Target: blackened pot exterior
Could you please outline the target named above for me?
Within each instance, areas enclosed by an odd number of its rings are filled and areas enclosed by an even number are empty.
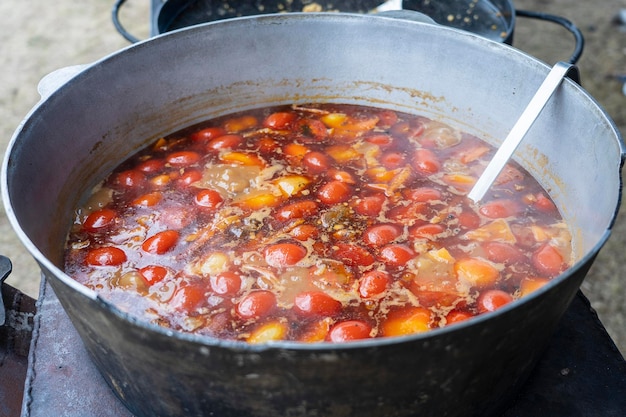
[[[234,19],[175,32],[135,45],[88,67],[40,103],[19,128],[10,145],[2,170],[3,198],[8,215],[24,244],[37,260],[83,340],[92,359],[118,397],[138,416],[388,416],[494,416],[526,380],[610,231],[620,202],[623,147],[618,131],[597,104],[575,83],[565,80],[519,149],[518,159],[550,192],[570,224],[579,261],[571,269],[527,298],[470,321],[421,335],[353,342],[342,345],[281,343],[259,346],[176,333],[135,320],[61,272],[64,239],[79,199],[120,161],[157,138],[208,118],[261,106],[322,101],[374,105],[436,117],[496,144],[507,132],[549,70],[547,66],[503,44],[449,28],[382,17],[335,14],[293,14]]]

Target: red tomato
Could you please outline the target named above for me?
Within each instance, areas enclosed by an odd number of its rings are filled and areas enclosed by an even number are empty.
[[[397,205],[391,208],[388,212],[387,217],[394,220],[400,221],[407,220],[411,222],[416,218],[423,214],[426,214],[429,208],[427,203],[417,202],[412,202],[407,205]]]
[[[373,328],[369,324],[359,320],[350,320],[335,324],[331,329],[329,333],[329,339],[331,342],[338,343],[362,339],[371,338],[370,334]]]
[[[275,112],[266,117],[263,122],[263,126],[268,128],[275,129],[288,129],[293,123],[296,120],[297,116],[295,113],[285,112]]]
[[[269,266],[279,268],[295,265],[307,255],[307,249],[297,243],[283,242],[285,243],[278,243],[267,246],[264,252],[265,260]]]
[[[191,283],[178,289],[170,301],[170,303],[175,309],[180,310],[191,311],[200,305],[200,303],[206,299],[206,288],[204,284],[200,283]]]
[[[326,126],[319,120],[310,118],[312,119],[300,119],[292,125],[294,130],[300,137],[314,139],[315,141],[319,141],[325,138],[328,134]]]
[[[193,133],[189,137],[194,141],[209,141],[223,135],[227,134],[226,130],[222,128],[218,127],[209,127]]]
[[[452,311],[446,315],[446,325],[448,325],[461,322],[469,319],[473,317],[473,315],[467,312],[456,310]]]
[[[157,254],[164,254],[175,246],[179,238],[179,232],[172,230],[168,230],[159,232],[144,241],[142,245],[142,249],[148,253]]]
[[[513,200],[507,199],[499,199],[501,200],[496,200],[485,203],[481,208],[480,206],[479,212],[486,217],[493,219],[510,217],[515,215],[521,212],[521,208],[519,204]]]
[[[159,172],[165,167],[165,163],[162,159],[156,158],[151,158],[144,161],[137,166],[138,170],[147,174],[151,174]]]
[[[396,123],[397,123],[398,119],[397,115],[394,111],[390,110],[382,110],[384,111],[380,111],[377,115],[379,120],[378,121],[377,125],[380,127],[390,127]]]
[[[95,266],[118,266],[125,262],[127,259],[125,252],[123,250],[116,247],[102,247],[98,248],[92,249],[87,253],[85,261],[88,265]]]
[[[270,154],[275,152],[280,146],[278,142],[269,136],[266,136],[259,139],[256,144],[260,153],[265,154]]]
[[[233,272],[228,271],[217,274],[210,276],[210,282],[211,288],[216,294],[223,295],[234,295],[240,290],[241,286],[241,277],[237,274]]]
[[[376,270],[374,271],[370,271],[364,274],[361,278],[359,282],[359,294],[364,298],[370,298],[378,295],[383,293],[391,282],[390,276],[387,272]]]
[[[428,224],[412,226],[409,230],[409,234],[411,238],[418,239],[425,239],[434,240],[436,236],[441,234],[445,232],[446,230],[445,226],[441,224],[432,224],[428,223]]]
[[[194,201],[197,205],[212,210],[217,208],[223,201],[223,199],[220,193],[214,190],[210,189],[203,189],[196,193]]]
[[[533,254],[532,257],[533,264],[540,274],[550,277],[556,276],[565,270],[566,268],[562,255],[557,249],[548,243],[538,248]]]
[[[410,260],[415,256],[415,252],[410,248],[406,245],[402,244],[391,244],[382,248],[379,257],[381,261],[388,265],[398,267],[403,266]]]
[[[92,212],[85,220],[83,224],[83,229],[88,232],[94,233],[109,229],[115,222],[117,214],[113,209],[104,208],[103,209]]]
[[[200,170],[192,169],[187,169],[178,179],[178,184],[184,187],[191,185],[193,183],[202,179],[202,173]]]
[[[319,199],[324,203],[329,205],[341,203],[347,201],[350,197],[352,193],[352,189],[351,186],[341,181],[334,180],[329,182],[324,185],[319,189],[317,194]]]
[[[319,231],[316,226],[306,224],[302,224],[295,227],[290,231],[291,236],[300,241],[305,241],[311,239],[316,239],[319,235]]]
[[[404,197],[413,201],[418,202],[424,202],[439,201],[443,200],[443,196],[440,190],[430,187],[418,187],[420,188],[410,189],[403,193]]]
[[[394,169],[399,168],[404,166],[406,162],[403,154],[399,152],[387,152],[381,156],[380,161],[381,165],[388,169]]]
[[[196,163],[201,159],[201,155],[199,153],[191,151],[177,151],[179,152],[174,152],[168,155],[166,158],[167,163],[174,167],[182,167],[192,165]]]
[[[536,200],[533,205],[538,211],[549,213],[557,211],[556,207],[552,200],[550,200],[547,196],[542,193],[536,194]]]
[[[501,290],[487,290],[480,295],[477,301],[477,305],[479,312],[483,313],[488,312],[492,312],[513,301],[513,297],[508,293]]]
[[[139,270],[140,273],[145,280],[149,285],[152,285],[163,280],[167,276],[168,270],[164,267],[156,265],[149,265]]]
[[[378,146],[384,149],[391,146],[393,143],[393,139],[390,135],[380,133],[382,134],[373,134],[366,137],[363,139],[367,142]]]
[[[354,204],[354,209],[358,214],[366,216],[377,216],[381,211],[385,202],[386,202],[386,198],[384,194],[372,194],[374,195],[365,196],[358,198]]]
[[[209,141],[207,145],[207,151],[219,151],[225,149],[230,149],[237,148],[244,140],[243,136],[236,134],[226,134],[215,138]]]
[[[268,315],[276,306],[276,296],[270,291],[262,290],[258,290],[249,293],[242,298],[236,306],[235,310],[238,316],[244,319],[257,319]]]
[[[365,230],[363,237],[364,242],[369,245],[374,246],[382,246],[390,243],[400,237],[402,233],[402,229],[396,225],[388,224],[379,224],[381,225],[372,226]]]
[[[331,168],[332,162],[330,158],[325,154],[316,151],[312,151],[305,154],[302,160],[303,165],[307,168],[308,171],[315,174],[320,173],[327,171]]]
[[[435,154],[431,150],[425,149],[418,149],[414,152],[412,164],[413,168],[420,174],[426,176],[434,174],[438,172],[441,168],[441,164],[439,160]]]
[[[144,173],[138,170],[128,170],[118,173],[115,179],[115,184],[123,188],[130,189],[137,189],[143,187],[146,183],[147,179]]]
[[[276,216],[278,220],[284,221],[293,219],[310,217],[316,213],[318,209],[318,204],[311,200],[301,200],[296,202],[289,204],[277,209]]]
[[[294,306],[295,311],[303,315],[312,316],[331,316],[337,314],[341,309],[341,303],[326,293],[321,291],[311,291],[305,292],[299,294],[295,297]]]
[[[463,211],[458,215],[459,225],[460,227],[467,230],[468,229],[472,230],[478,228],[480,225],[480,217],[472,211]]]
[[[375,259],[369,252],[367,249],[356,245],[344,243],[337,243],[336,246],[335,257],[339,260],[350,266],[368,266],[374,263]]]
[[[503,242],[492,241],[490,242],[485,242],[481,245],[486,254],[487,258],[492,262],[509,264],[525,260],[525,258],[522,252],[514,246]]]

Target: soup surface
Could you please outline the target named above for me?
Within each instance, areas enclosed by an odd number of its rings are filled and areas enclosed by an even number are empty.
[[[65,273],[132,314],[174,330],[258,343],[280,340],[307,342],[341,342],[363,338],[408,335],[452,324],[498,308],[537,289],[570,266],[572,253],[570,232],[545,190],[522,167],[510,162],[479,206],[465,197],[495,150],[478,138],[431,119],[377,108],[349,105],[313,104],[260,109],[222,117],[160,139],[122,164],[98,186],[83,207],[77,208],[66,246]]]

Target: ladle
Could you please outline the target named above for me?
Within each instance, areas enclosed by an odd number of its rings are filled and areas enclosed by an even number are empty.
[[[491,186],[513,154],[551,97],[558,87],[565,76],[572,70],[577,71],[577,68],[572,64],[564,62],[557,62],[553,67],[509,133],[467,196],[476,203],[480,201]]]

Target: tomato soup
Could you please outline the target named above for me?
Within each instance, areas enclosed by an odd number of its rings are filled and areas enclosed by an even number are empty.
[[[82,207],[77,208],[65,251],[65,272],[126,311],[158,325],[179,331],[257,343],[285,340],[301,342],[342,342],[359,339],[408,335],[447,326],[497,309],[535,290],[565,270],[572,262],[571,234],[547,192],[520,165],[510,162],[480,205],[465,197],[496,150],[482,140],[441,122],[421,116],[364,106],[328,104],[309,104],[258,109],[219,118],[160,139],[125,162],[98,185]]]

